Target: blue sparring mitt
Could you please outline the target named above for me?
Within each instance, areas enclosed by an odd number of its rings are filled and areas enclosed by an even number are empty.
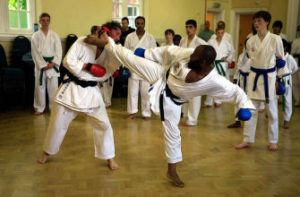
[[[276,67],[279,68],[283,68],[285,66],[286,62],[285,60],[281,59],[276,59]]]
[[[249,109],[245,108],[240,108],[240,109],[237,114],[238,119],[242,121],[246,121],[250,119],[252,115]]]
[[[286,90],[283,83],[280,81],[276,82],[279,84],[276,86],[276,93],[277,95],[281,95],[285,94]]]
[[[137,48],[134,52],[135,55],[140,57],[144,57],[145,49],[141,48]]]

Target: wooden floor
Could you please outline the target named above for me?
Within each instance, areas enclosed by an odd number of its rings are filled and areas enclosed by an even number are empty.
[[[282,114],[280,110],[279,152],[271,152],[267,151],[267,120],[264,114],[260,114],[257,131],[256,141],[252,148],[238,151],[232,147],[242,141],[242,129],[229,129],[225,127],[233,121],[233,107],[226,103],[220,108],[201,109],[199,120],[199,126],[190,128],[180,126],[182,137],[182,147],[184,159],[178,166],[178,171],[185,184],[185,188],[175,188],[165,177],[167,164],[164,152],[163,129],[158,117],[154,117],[149,121],[144,121],[140,117],[136,120],[130,121],[125,120],[126,112],[126,99],[113,99],[113,107],[108,112],[114,131],[116,151],[116,161],[120,164],[120,169],[113,172],[107,169],[105,161],[94,158],[93,138],[91,126],[87,124],[86,117],[81,115],[72,122],[59,153],[51,158],[48,164],[42,165],[35,163],[40,154],[49,118],[49,113],[39,116],[34,116],[30,110],[13,110],[0,114],[0,197],[16,197],[39,196],[43,197],[66,196],[91,197],[98,196],[108,197],[125,196],[135,197],[166,196],[170,197],[177,196],[264,196],[300,196],[300,108],[295,108],[291,123],[291,129],[282,129]]]

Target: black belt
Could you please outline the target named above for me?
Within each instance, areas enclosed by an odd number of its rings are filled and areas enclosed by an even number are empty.
[[[164,91],[166,92],[166,96],[170,98],[172,102],[173,101],[176,105],[182,105],[184,103],[180,98],[173,94],[168,85],[166,83],[165,89]],[[163,91],[160,95],[159,102],[160,111],[161,121],[164,121],[165,120],[164,115],[163,97]],[[169,69],[166,74],[166,82],[168,79],[169,73]],[[150,91],[152,90],[151,88]]]
[[[91,86],[92,87],[97,86],[98,82],[94,81],[87,81],[81,80],[77,77],[72,74],[68,71],[66,72],[68,73],[66,73],[68,77],[68,78],[63,80],[62,82],[63,84],[68,83],[72,81],[84,88]]]

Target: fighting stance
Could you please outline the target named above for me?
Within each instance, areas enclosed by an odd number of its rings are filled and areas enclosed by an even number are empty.
[[[34,101],[34,105],[35,115],[39,115],[43,113],[46,105],[46,86],[49,100],[49,110],[51,110],[54,96],[58,88],[58,78],[60,75],[59,71],[59,67],[61,63],[62,57],[62,48],[60,39],[58,35],[53,31],[49,29],[50,19],[50,15],[46,13],[42,13],[39,18],[39,22],[41,25],[41,29],[33,34],[31,44],[32,56],[35,66],[35,78]]]
[[[268,31],[268,26],[271,20],[271,15],[265,11],[258,11],[253,18],[255,27],[258,33],[247,40],[246,49],[250,59],[250,70],[247,88],[247,94],[251,99],[257,109],[263,100],[266,104],[266,109],[268,113],[268,118],[269,150],[273,152],[278,150],[277,142],[278,144],[278,111],[276,90],[275,86],[279,84],[275,81],[287,73],[288,75],[288,70],[282,58],[284,57],[284,52],[281,38],[277,35],[273,34]],[[236,146],[236,149],[248,148],[254,142],[257,123],[258,116],[257,111],[252,112],[252,117],[250,121],[245,122],[244,129],[244,139],[242,143]],[[277,73],[275,65],[277,62]]]
[[[207,95],[215,97],[224,101],[231,102],[239,106],[240,110],[238,115],[241,119],[246,120],[250,118],[251,114],[248,109],[255,109],[253,105],[244,92],[238,86],[233,84],[213,70],[213,63],[216,57],[216,53],[212,46],[204,45],[199,46],[195,49],[190,49],[173,46],[168,46],[149,49],[145,51],[141,49],[136,50],[135,53],[148,59],[135,56],[132,51],[114,43],[112,39],[102,40],[90,37],[85,41],[99,46],[97,47],[104,47],[110,54],[115,56],[120,62],[132,72],[134,72],[148,82],[153,85],[149,90],[151,108],[156,115],[160,114],[164,130],[166,154],[168,161],[168,166],[167,177],[178,187],[184,187],[184,183],[180,179],[176,170],[176,164],[182,160],[181,143],[180,131],[178,127],[181,111],[181,105],[184,101],[196,96]],[[164,66],[168,66],[169,70],[165,76]]]
[[[198,117],[200,112],[201,104],[201,96],[197,96],[193,98],[192,98],[185,103],[182,107],[183,117],[184,115],[185,121],[184,126],[196,126],[198,122]],[[185,25],[187,36],[182,39],[181,40],[179,45],[180,47],[189,48],[195,49],[197,46],[202,45],[206,45],[207,43],[196,35],[197,29],[197,22],[192,19],[185,21]]]
[[[104,50],[88,44],[84,43],[84,37],[81,37],[74,43],[64,59],[64,65],[68,70],[67,76],[58,90],[54,99],[55,102],[52,110],[47,133],[43,148],[44,151],[42,157],[38,162],[44,164],[48,159],[49,155],[53,155],[58,152],[71,121],[80,113],[85,113],[93,128],[95,148],[95,157],[107,160],[109,168],[112,170],[118,169],[118,165],[114,160],[115,152],[113,132],[100,91],[98,86],[98,82],[102,82],[109,78],[120,65],[118,61],[117,61]],[[119,23],[113,22],[109,22],[102,26],[99,33],[108,32],[115,42],[119,40],[121,33],[121,28]]]

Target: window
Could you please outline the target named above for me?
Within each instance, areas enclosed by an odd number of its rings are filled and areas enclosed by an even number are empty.
[[[127,16],[129,20],[129,26],[134,27],[135,27],[135,23],[134,22],[136,17],[142,15],[142,0],[113,0],[113,20],[119,21],[120,22],[122,17],[123,17]]]
[[[27,35],[25,34],[30,34],[33,32],[34,14],[35,13],[34,6],[34,0],[0,0],[0,34],[6,34],[10,35],[21,34]]]

